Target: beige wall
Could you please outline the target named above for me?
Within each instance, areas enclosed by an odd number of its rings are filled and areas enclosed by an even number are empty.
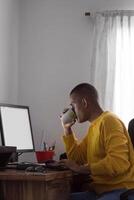
[[[0,103],[10,102],[11,103],[15,103],[17,102],[18,86],[18,28],[19,26],[18,21],[19,19],[18,10],[19,1],[17,0],[0,0]]]
[[[75,85],[81,82],[89,81],[90,67],[90,49],[91,33],[92,29],[89,18],[84,16],[85,11],[92,11],[90,12],[109,9],[134,9],[134,1],[132,0],[81,0],[0,0],[0,44],[0,98],[0,102],[17,103],[31,106],[30,107],[32,122],[36,147],[39,148],[43,129],[46,134],[49,143],[56,139],[56,148],[57,158],[60,152],[64,151],[61,139],[61,134],[62,130],[59,118],[59,115],[63,108],[65,106],[69,104],[68,94]],[[86,130],[87,124],[80,125],[76,125],[75,128],[79,132],[78,136],[81,137]],[[34,159],[28,154],[24,154],[23,159]]]
[[[35,139],[37,149],[40,146],[42,130],[47,134],[47,141],[51,143],[55,139],[57,144],[56,148],[57,156],[63,151],[63,145],[61,139],[61,134],[62,130],[59,118],[59,115],[64,106],[68,105],[69,101],[68,94],[73,86],[81,82],[85,82],[89,81],[90,67],[89,65],[90,61],[90,56],[91,26],[89,18],[84,16],[84,12],[90,10],[91,12],[108,9],[130,9],[134,8],[134,4],[133,0],[129,1],[117,0],[110,1],[104,0],[47,0],[23,0],[20,4],[20,37],[19,46],[20,50],[19,59],[19,103],[29,105],[31,109],[32,121]],[[81,137],[86,130],[87,124],[81,126],[76,125],[76,129],[79,133],[78,136]]]

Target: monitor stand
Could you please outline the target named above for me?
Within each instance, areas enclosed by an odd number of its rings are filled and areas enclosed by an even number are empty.
[[[18,152],[13,152],[9,160],[10,163],[14,162],[18,162]]]

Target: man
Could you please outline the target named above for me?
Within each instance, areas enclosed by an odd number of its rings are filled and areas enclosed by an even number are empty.
[[[134,188],[134,153],[132,144],[126,129],[123,123],[117,116],[112,113],[107,111],[103,111],[98,102],[98,95],[96,89],[91,85],[87,83],[83,83],[78,85],[72,90],[70,94],[70,98],[71,104],[75,113],[77,117],[77,122],[82,123],[87,121],[91,122],[91,123],[86,135],[83,140],[79,144],[72,130],[72,127],[75,122],[74,120],[72,123],[65,124],[62,122],[64,133],[63,137],[66,149],[68,160],[64,160],[60,161],[67,166],[72,170],[76,172],[86,174],[90,174],[92,181],[89,190],[93,190],[94,192],[83,193],[77,194],[77,193],[72,195],[72,199],[82,200],[86,199],[93,200],[120,200],[120,194],[129,189]],[[134,197],[131,196],[130,199],[134,199]]]

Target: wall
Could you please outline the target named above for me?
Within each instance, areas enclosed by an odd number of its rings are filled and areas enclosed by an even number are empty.
[[[73,86],[81,82],[89,82],[90,66],[89,67],[90,58],[90,50],[91,32],[90,34],[91,27],[89,18],[84,16],[85,11],[95,11],[109,9],[134,9],[134,4],[133,0],[129,1],[121,0],[115,0],[111,1],[105,0],[52,0],[25,0],[20,1],[20,5],[19,54],[19,84],[18,97],[19,95],[18,103],[30,106],[36,148],[40,148],[43,129],[46,136],[46,140],[50,143],[56,140],[56,151],[58,156],[60,152],[64,151],[61,139],[62,128],[61,127],[59,116],[63,108],[69,104],[69,99],[68,95]],[[82,134],[86,130],[87,124],[83,124],[82,126],[76,125],[76,131],[80,131],[78,135],[80,138]]]
[[[71,88],[80,82],[88,81],[89,77],[89,32],[90,32],[88,19],[84,15],[84,9],[81,9],[81,5],[72,5],[71,3],[56,1],[34,1],[23,1],[21,5],[21,15],[20,44],[20,57],[19,64],[20,68],[19,75],[20,73],[19,82],[19,103],[22,104],[30,105],[36,148],[40,147],[42,135],[42,129],[47,135],[47,140],[50,145],[56,139],[56,152],[63,152],[63,147],[61,137],[62,130],[59,116],[64,107],[69,104],[68,94]]]
[[[17,0],[0,0],[0,103],[17,103],[18,85],[18,6],[19,1]]]

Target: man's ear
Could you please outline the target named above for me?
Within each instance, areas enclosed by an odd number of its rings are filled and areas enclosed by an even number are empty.
[[[82,103],[85,108],[87,108],[88,104],[87,99],[86,98],[82,98]]]

